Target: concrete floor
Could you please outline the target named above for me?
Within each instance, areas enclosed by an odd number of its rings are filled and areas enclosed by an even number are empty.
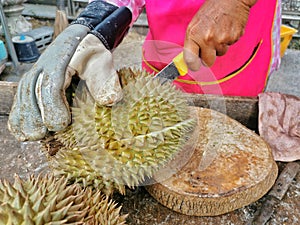
[[[281,64],[279,70],[273,73],[269,78],[267,86],[266,91],[281,92],[279,93],[291,94],[300,97],[300,51],[289,49],[287,49],[284,56],[281,61]]]
[[[129,213],[127,224],[167,225],[218,224],[231,224],[236,225],[249,224],[255,213],[261,210],[262,204],[266,199],[266,196],[256,202],[227,214],[214,217],[195,217],[183,215],[170,210],[161,205],[147,193],[143,187],[140,187],[135,190],[128,190],[126,195],[122,196],[117,194],[113,197],[116,201],[123,205],[122,213]],[[21,143],[17,142],[7,129],[7,115],[0,115],[0,178],[12,181],[15,173],[24,178],[31,174],[47,173],[49,171],[45,154],[42,150],[39,142],[29,142]],[[300,56],[300,51],[291,50],[287,50],[285,55],[282,59],[281,68],[270,77],[266,91],[273,91],[295,95],[300,97],[300,66],[299,62]],[[295,225],[300,223],[300,172],[292,182],[286,194],[282,200],[277,206],[271,218],[266,224],[273,225],[290,224]],[[129,34],[120,47],[114,54],[118,56],[115,59],[117,67],[140,64],[140,47],[145,35],[135,31]],[[128,57],[128,49],[135,52],[135,57]],[[278,163],[280,170],[286,165],[283,163]]]

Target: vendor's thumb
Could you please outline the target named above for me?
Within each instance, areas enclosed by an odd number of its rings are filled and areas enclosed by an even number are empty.
[[[197,71],[200,69],[201,65],[204,65],[209,67],[213,65],[216,59],[216,53],[215,49],[202,43],[200,44],[195,43],[193,40],[186,39],[185,41],[183,53],[184,53],[184,59],[189,69],[193,71]]]
[[[98,38],[92,34],[88,34],[82,41],[77,48],[69,64],[69,67],[73,68],[81,79],[85,80],[90,93],[96,102],[101,105],[111,105],[119,101],[123,97],[122,90],[119,80],[119,78],[113,66],[113,60],[111,52],[108,50],[106,48]]]
[[[186,40],[183,52],[183,56],[186,64],[190,70],[195,71],[199,70],[201,65],[200,63],[199,56],[199,47],[197,44],[190,40]]]

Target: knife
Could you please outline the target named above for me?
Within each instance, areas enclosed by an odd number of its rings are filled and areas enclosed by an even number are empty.
[[[183,52],[181,52],[174,58],[173,59],[171,63],[170,63],[154,76],[154,78],[159,78],[161,84],[163,84],[167,82],[171,82],[177,78],[179,76],[183,76],[187,74],[188,70],[187,66],[183,58]],[[203,153],[201,161],[199,164],[199,168],[201,171],[206,169],[213,161],[218,155],[218,150],[216,146],[209,148],[205,151]]]
[[[177,78],[179,76],[183,76],[187,74],[188,70],[187,66],[183,58],[183,52],[181,52],[174,58],[173,59],[171,63],[170,63],[154,76],[154,78],[159,78],[161,84],[163,84],[167,82],[171,82]]]

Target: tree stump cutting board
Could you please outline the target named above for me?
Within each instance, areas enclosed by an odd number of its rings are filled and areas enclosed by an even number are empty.
[[[263,139],[254,132],[238,122],[223,114],[209,109],[193,107],[196,117],[197,115],[198,124],[190,139],[182,151],[170,162],[168,166],[157,173],[153,178],[155,182],[153,184],[145,186],[146,190],[158,201],[163,205],[173,210],[187,215],[200,216],[213,216],[223,214],[245,206],[256,201],[266,194],[273,185],[278,175],[278,169],[268,145]],[[170,176],[170,171],[173,171]]]

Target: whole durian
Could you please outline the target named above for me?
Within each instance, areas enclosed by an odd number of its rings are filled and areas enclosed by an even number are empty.
[[[51,163],[53,171],[56,176],[66,176],[70,181],[81,184],[85,187],[92,186],[101,190],[107,194],[111,194],[115,189],[123,194],[125,190],[125,186],[134,187],[143,182],[146,177],[150,177],[171,159],[181,149],[195,125],[195,119],[190,117],[186,100],[182,92],[176,89],[173,85],[168,83],[161,85],[158,79],[155,79],[145,71],[124,69],[119,72],[123,86],[123,100],[111,107],[97,105],[91,98],[76,98],[76,107],[72,108],[73,123],[63,132],[56,133],[55,139],[61,142],[63,146],[55,156],[51,157]]]
[[[27,181],[23,181],[17,175],[13,185],[5,180],[0,182],[0,225],[39,225],[88,224],[92,225],[101,224],[103,225],[110,224],[118,225],[125,224],[127,215],[119,216],[120,208],[110,199],[98,191],[94,191],[90,188],[83,189],[77,184],[67,185],[67,181],[65,178],[55,179],[54,176],[38,177],[31,176]]]

